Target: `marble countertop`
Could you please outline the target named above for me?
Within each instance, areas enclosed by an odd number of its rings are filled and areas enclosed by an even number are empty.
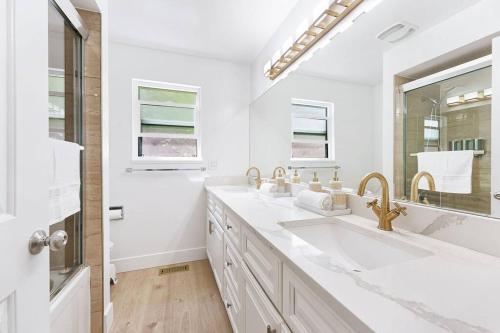
[[[297,242],[297,237],[278,223],[280,222],[315,219],[324,217],[293,206],[293,198],[274,198],[251,191],[238,190],[230,186],[206,186],[207,190],[217,197],[281,254],[282,260],[311,280],[324,296],[339,304],[355,316],[370,329],[376,332],[426,332],[500,332],[500,259],[425,236],[396,228],[392,233],[378,230],[376,221],[355,215],[334,217],[340,220],[416,245],[433,253],[429,256],[360,272],[355,272],[337,263],[312,245]]]

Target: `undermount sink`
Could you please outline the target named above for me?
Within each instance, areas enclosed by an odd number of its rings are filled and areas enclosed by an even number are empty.
[[[242,186],[223,186],[219,188],[223,191],[231,193],[244,193],[255,192],[255,189],[250,187]]]
[[[301,239],[329,256],[336,262],[354,271],[363,271],[370,270],[382,267],[432,255],[432,252],[385,235],[376,229],[372,230],[339,220],[331,219],[327,219],[327,221],[317,221],[319,220],[285,222],[279,223],[286,229]]]

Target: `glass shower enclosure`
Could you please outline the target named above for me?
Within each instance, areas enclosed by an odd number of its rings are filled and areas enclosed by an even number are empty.
[[[483,67],[472,69],[440,81],[404,90],[403,148],[404,152],[404,197],[410,198],[412,179],[419,170],[417,154],[424,152],[436,152],[473,150],[473,156],[470,193],[458,193],[420,189],[418,201],[422,203],[446,208],[489,215],[491,211],[491,152],[492,69],[491,64]],[[447,175],[452,178],[456,175]]]
[[[70,21],[56,2],[49,0],[48,12],[49,62],[48,78],[49,84],[49,103],[48,107],[49,137],[53,139],[69,141],[83,145],[82,126],[83,122],[82,115],[83,110],[82,105],[83,88],[82,83],[82,37],[72,25]],[[81,204],[80,211],[64,219],[50,225],[49,235],[58,230],[64,230],[68,236],[67,246],[61,251],[50,251],[50,294],[52,298],[61,290],[69,279],[80,270],[83,263],[82,238],[83,208]],[[83,185],[82,173],[81,171],[80,180]],[[80,192],[80,198],[84,197]],[[79,168],[82,170],[82,163]]]

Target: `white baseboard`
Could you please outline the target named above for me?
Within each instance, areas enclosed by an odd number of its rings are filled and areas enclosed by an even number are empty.
[[[142,269],[172,264],[206,259],[206,247],[198,247],[200,248],[195,248],[171,251],[157,253],[145,255],[130,257],[113,259],[110,263],[115,264],[117,273]]]
[[[113,321],[113,302],[109,303],[105,310],[104,315],[104,327],[103,332],[106,333],[110,332]]]

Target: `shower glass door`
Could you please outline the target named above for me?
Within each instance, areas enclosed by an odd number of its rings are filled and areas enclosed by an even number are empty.
[[[49,21],[48,31],[49,43],[49,69],[48,73],[49,87],[49,103],[48,107],[49,135],[51,139],[64,140],[82,145],[82,39],[78,32],[74,29],[54,2],[49,1],[48,15]],[[50,225],[49,235],[58,230],[64,230],[68,235],[68,242],[64,250],[50,252],[50,290],[51,298],[61,290],[65,284],[82,266],[82,206],[79,212]]]
[[[436,184],[436,191],[431,191],[424,183],[425,189],[419,186],[418,202],[423,204],[487,215],[491,215],[492,195],[491,191],[492,131],[492,64],[419,87],[412,87],[404,92],[405,111],[404,122],[404,197],[410,198],[412,179],[419,171],[427,171],[438,179],[447,179],[448,183],[455,182],[457,190],[453,191],[448,188],[440,190]],[[473,151],[470,179],[453,167],[442,168],[446,174],[439,174],[440,167],[435,168],[439,171],[422,170],[418,162],[417,153],[432,152],[438,162],[444,161],[436,154],[449,151]],[[463,170],[467,170],[468,166],[464,164]]]

